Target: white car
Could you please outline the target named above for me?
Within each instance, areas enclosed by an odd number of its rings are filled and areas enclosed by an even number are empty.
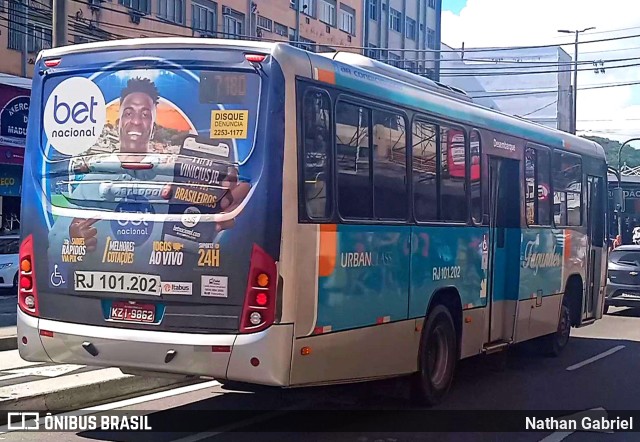
[[[19,235],[2,235],[0,238],[0,289],[17,289],[18,281],[19,249]]]

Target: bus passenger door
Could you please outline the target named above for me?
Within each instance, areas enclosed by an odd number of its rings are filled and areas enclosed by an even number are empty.
[[[519,282],[520,220],[520,184],[520,164],[517,160],[489,157],[489,164],[489,245],[489,266],[488,270],[489,284],[489,316],[488,333],[486,350],[493,348],[498,348],[506,344],[513,338]]]
[[[597,306],[598,306],[600,291],[603,275],[603,257],[606,257],[604,239],[605,235],[604,226],[605,221],[604,206],[604,186],[602,177],[587,176],[587,226],[588,230],[587,251],[587,281],[585,299],[582,315],[583,321],[595,318]]]

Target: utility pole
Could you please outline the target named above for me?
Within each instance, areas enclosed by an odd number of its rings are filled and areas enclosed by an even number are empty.
[[[67,37],[67,25],[66,0],[53,0],[53,36],[52,47],[60,47],[68,44]]]
[[[577,128],[577,84],[578,62],[578,50],[579,34],[587,31],[597,29],[594,27],[590,27],[582,30],[577,30],[573,31],[567,30],[558,30],[558,32],[563,33],[575,34],[574,62],[573,98],[572,102],[573,106],[572,131],[573,134],[576,134]]]
[[[22,4],[24,8],[24,32],[23,36],[22,53],[22,77],[27,78],[28,54],[28,42],[29,28],[28,24],[29,16],[29,7],[28,0],[20,4]]]

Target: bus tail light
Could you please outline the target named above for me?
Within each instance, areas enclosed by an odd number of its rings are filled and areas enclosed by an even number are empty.
[[[265,60],[266,56],[267,55],[261,54],[245,54],[245,59],[251,63],[261,63]]]
[[[33,236],[29,235],[22,243],[19,251],[20,273],[18,293],[18,303],[19,307],[23,312],[32,316],[39,316],[39,310],[36,285],[35,270],[34,265]]]
[[[254,244],[251,257],[251,263],[249,272],[249,276],[240,323],[240,333],[251,333],[261,331],[272,325],[275,319],[277,270],[275,261],[261,248]]]

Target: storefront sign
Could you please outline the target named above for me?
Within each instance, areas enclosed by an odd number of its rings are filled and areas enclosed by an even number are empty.
[[[30,90],[4,85],[0,85],[0,164],[22,164],[24,156],[24,149],[26,142],[26,137],[30,98]]]
[[[10,166],[5,166],[0,168],[0,196],[20,196],[21,192],[22,178],[22,167]]]

